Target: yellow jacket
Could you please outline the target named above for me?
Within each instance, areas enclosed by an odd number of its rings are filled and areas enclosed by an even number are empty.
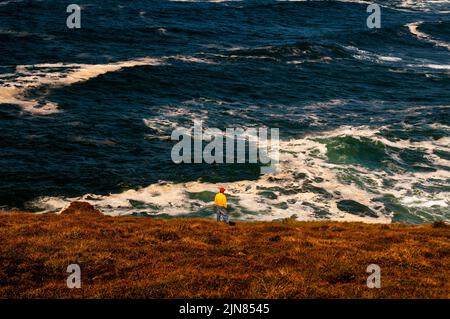
[[[222,193],[217,193],[215,196],[215,204],[216,206],[220,206],[226,208],[227,208],[227,201],[226,196]]]

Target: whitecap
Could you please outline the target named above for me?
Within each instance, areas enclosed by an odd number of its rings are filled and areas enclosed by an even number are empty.
[[[242,220],[270,220],[289,217],[295,214],[299,220],[315,220],[319,218],[311,207],[327,212],[329,219],[340,221],[389,222],[393,216],[384,211],[384,205],[373,199],[386,195],[393,196],[407,207],[429,207],[448,205],[449,192],[428,193],[414,187],[418,183],[425,185],[445,185],[450,173],[442,169],[432,172],[406,172],[387,175],[384,171],[370,169],[356,165],[333,164],[327,161],[327,146],[317,138],[328,139],[343,136],[350,136],[357,139],[366,138],[375,143],[380,143],[398,149],[407,149],[424,151],[431,156],[436,149],[448,150],[448,138],[418,142],[404,140],[394,141],[386,139],[378,133],[384,128],[375,129],[363,126],[359,127],[342,126],[334,130],[280,142],[280,162],[276,173],[263,175],[257,180],[247,180],[223,183],[210,183],[193,181],[186,183],[156,183],[143,188],[104,196],[88,194],[77,198],[40,198],[33,205],[52,211],[57,211],[73,200],[86,200],[110,215],[125,215],[136,212],[146,212],[152,214],[167,214],[176,216],[193,212],[200,208],[204,210],[212,209],[212,203],[206,203],[189,195],[193,193],[210,192],[212,197],[219,185],[226,188],[231,200]],[[354,200],[368,207],[377,214],[378,218],[357,216],[340,210],[336,204],[342,199]],[[342,174],[350,174],[361,181],[370,180],[370,184],[362,186],[352,182],[340,180]],[[328,195],[324,197],[320,192],[311,191],[305,183],[323,189]],[[269,199],[261,193],[265,190],[271,191],[277,195]],[[388,188],[382,183],[387,177],[393,184]],[[304,174],[303,179],[296,178],[300,174]],[[133,201],[141,204],[133,207]],[[156,121],[148,124],[153,127]],[[413,200],[408,200],[411,196],[415,196]]]
[[[405,25],[413,35],[414,35],[419,39],[426,42],[433,44],[438,47],[447,48],[445,49],[450,50],[450,44],[443,41],[432,38],[431,36],[423,32],[419,31],[419,27],[424,23],[423,21],[419,21],[419,22],[410,23]]]
[[[47,63],[28,65],[20,65],[16,66],[16,73],[12,80],[8,80],[2,83],[0,87],[0,104],[11,104],[20,106],[23,112],[31,114],[46,115],[54,114],[61,111],[56,103],[45,101],[45,96],[35,99],[25,98],[27,91],[44,86],[54,87],[67,86],[80,82],[84,82],[107,73],[120,71],[125,68],[131,68],[141,66],[154,66],[161,65],[172,59],[193,63],[205,63],[210,64],[215,62],[206,59],[189,56],[176,55],[157,58],[145,57],[132,60],[119,61],[106,64],[86,64],[64,63]]]

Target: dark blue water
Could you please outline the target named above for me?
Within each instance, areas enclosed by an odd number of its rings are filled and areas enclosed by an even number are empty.
[[[75,198],[86,199],[110,214],[210,216],[212,196],[219,186],[226,186],[232,205],[232,217],[244,219],[272,219],[293,216],[302,219],[318,219],[423,222],[439,219],[450,220],[450,2],[430,3],[426,1],[381,1],[381,29],[369,29],[366,24],[368,3],[328,1],[279,2],[275,1],[176,2],[168,1],[105,1],[81,3],[81,29],[68,29],[66,8],[72,1],[0,1],[0,206],[8,209],[16,207],[40,211],[56,211]],[[279,128],[282,141],[280,171],[274,176],[261,175],[259,166],[254,164],[173,164],[170,155],[174,142],[170,141],[171,131],[178,126],[191,127],[195,119],[202,120],[204,127],[260,127]]]

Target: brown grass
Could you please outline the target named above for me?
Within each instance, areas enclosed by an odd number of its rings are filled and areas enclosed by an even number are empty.
[[[15,213],[1,213],[0,218],[0,298],[450,298],[450,292],[450,240],[450,227],[446,224],[413,226],[396,224],[388,225],[373,225],[358,223],[308,222],[263,222],[239,223],[234,228],[211,220],[195,219],[174,219],[170,220],[124,217],[110,217],[93,214],[39,215]],[[380,265],[382,273],[382,289],[368,289],[366,267],[372,263]],[[68,289],[66,267],[74,262],[81,266],[82,289]]]

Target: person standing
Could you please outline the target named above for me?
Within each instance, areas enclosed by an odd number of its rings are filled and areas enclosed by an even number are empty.
[[[223,221],[227,224],[230,224],[229,217],[227,211],[227,199],[225,193],[224,195],[225,190],[224,188],[220,188],[220,192],[215,195],[215,201],[214,199],[217,217],[217,220],[219,223],[222,217]]]

